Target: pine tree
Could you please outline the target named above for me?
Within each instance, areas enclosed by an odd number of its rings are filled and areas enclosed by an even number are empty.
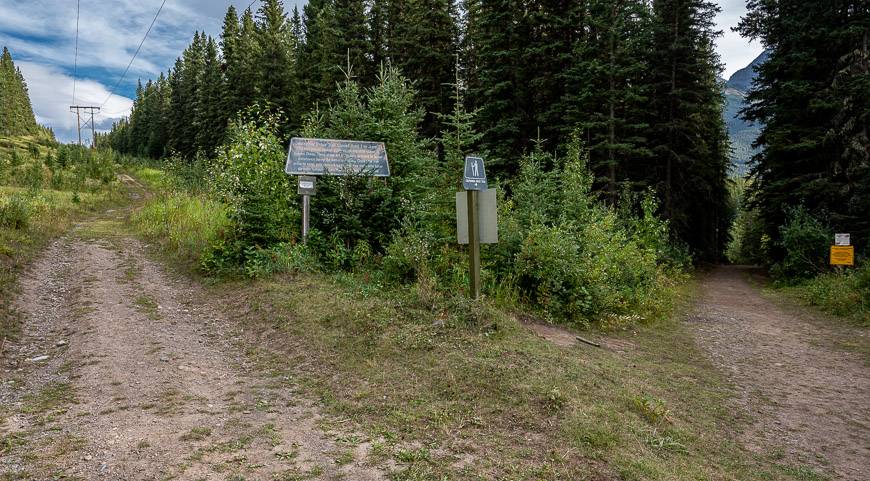
[[[12,56],[8,49],[4,46],[0,62],[0,134],[13,136],[34,134],[39,131],[30,101],[25,80],[22,73],[14,64]]]
[[[239,87],[237,83],[239,80],[240,66],[244,52],[239,48],[240,38],[240,21],[235,7],[230,4],[226,13],[220,38],[220,45],[223,62],[223,91],[222,106],[229,118],[233,118],[238,111],[245,107],[244,101],[239,94]]]
[[[302,105],[305,110],[309,109],[316,104],[326,104],[334,92],[339,82],[343,80],[344,76],[340,69],[346,62],[336,65],[334,55],[338,47],[337,32],[335,28],[334,9],[330,1],[326,0],[313,0],[308,2],[304,8],[305,41],[299,55],[300,59],[299,68],[300,88],[303,100]]]
[[[721,114],[723,99],[717,77],[721,68],[712,42],[718,33],[713,30],[713,18],[720,8],[705,0],[657,0],[653,3],[652,48],[650,55],[649,80],[650,84],[647,138],[653,156],[643,174],[648,184],[656,189],[663,200],[663,213],[680,237],[686,241],[700,259],[715,260],[725,243],[727,228],[727,136]]]
[[[472,81],[472,91],[473,107],[480,108],[479,118],[485,146],[494,158],[489,163],[491,173],[495,175],[503,174],[512,175],[518,170],[517,156],[529,146],[529,133],[534,132],[536,127],[531,110],[529,83],[527,76],[531,67],[524,64],[524,48],[530,38],[524,2],[517,0],[481,0],[476,9],[468,35],[472,41],[476,62],[475,77]]]
[[[457,14],[453,0],[411,0],[407,2],[393,2],[388,27],[388,35],[385,40],[386,52],[393,66],[397,67],[406,77],[413,80],[418,93],[419,102],[426,112],[422,127],[422,133],[426,136],[436,136],[440,130],[439,115],[451,112],[453,97],[449,86],[453,81],[453,72],[458,51],[458,27],[454,19]]]
[[[643,82],[648,66],[645,58],[649,47],[646,37],[650,25],[647,6],[640,0],[590,0],[587,4],[587,35],[574,46],[574,60],[565,75],[567,88],[562,101],[553,104],[563,109],[561,120],[554,114],[546,117],[546,121],[563,127],[562,138],[568,137],[573,129],[579,129],[589,151],[589,163],[597,177],[597,185],[605,189],[612,205],[616,204],[618,194],[621,190],[620,183],[630,181],[635,168],[643,164],[649,155],[644,134],[647,126],[643,108],[647,99],[647,87]]]
[[[287,19],[283,4],[280,0],[264,0],[257,14],[256,35],[257,44],[256,85],[258,99],[276,107],[283,112],[293,122],[300,116],[297,109],[296,92],[295,53],[296,42],[290,23]]]
[[[222,82],[221,65],[218,56],[216,43],[213,38],[208,37],[204,54],[204,62],[197,82],[199,87],[196,93],[195,122],[196,134],[196,150],[202,152],[209,157],[213,156],[218,145],[222,142],[227,123],[229,119],[222,107]]]
[[[807,2],[784,0],[775,3],[753,0],[748,3],[748,15],[741,20],[739,30],[743,35],[760,40],[770,51],[769,59],[759,67],[754,88],[750,92],[744,118],[762,123],[762,131],[755,144],[762,149],[752,160],[752,203],[760,212],[766,233],[774,239],[779,239],[779,228],[785,221],[785,207],[803,205],[817,216],[824,215],[834,228],[851,233],[860,247],[866,246],[870,235],[870,187],[870,178],[868,129],[870,89],[868,33],[870,29],[870,4],[860,0],[843,0],[824,2]],[[783,254],[777,250],[773,254],[778,257]]]
[[[349,65],[355,78],[364,86],[375,85],[376,71],[369,59],[372,50],[372,46],[369,34],[369,26],[366,20],[366,9],[364,0],[332,0],[332,14],[329,18],[332,23],[331,27],[335,33],[336,42],[331,57],[331,62],[336,68],[336,78],[341,80]]]

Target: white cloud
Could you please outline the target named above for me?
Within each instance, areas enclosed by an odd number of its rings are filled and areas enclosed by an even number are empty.
[[[741,17],[746,13],[746,0],[720,0],[719,4],[722,10],[717,16],[715,20],[718,28],[723,31],[723,36],[717,39],[717,50],[725,67],[723,75],[726,79],[737,70],[745,67],[763,51],[763,46],[757,41],[752,42],[748,39],[743,37],[730,29],[737,26]]]
[[[51,126],[59,140],[66,142],[77,140],[76,117],[69,109],[72,99],[73,79],[56,67],[29,62],[16,62],[26,80],[31,100],[39,124]],[[129,114],[133,100],[113,94],[106,103],[101,113],[95,119],[99,131],[109,129],[112,122]],[[88,80],[76,82],[76,104],[100,106],[109,94],[108,88],[99,82]],[[90,142],[91,134],[83,132],[83,140]]]

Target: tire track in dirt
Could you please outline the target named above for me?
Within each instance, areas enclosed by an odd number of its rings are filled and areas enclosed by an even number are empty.
[[[0,436],[7,440],[0,462],[0,473],[18,473],[22,479],[49,479],[60,474],[76,479],[323,479],[382,480],[385,475],[368,463],[366,446],[358,436],[329,437],[320,426],[322,419],[314,405],[295,392],[293,380],[285,376],[272,377],[258,371],[242,351],[222,313],[206,303],[198,288],[186,280],[169,276],[157,265],[143,256],[144,246],[130,238],[94,240],[74,235],[55,242],[21,279],[22,294],[15,304],[25,314],[24,337],[6,350],[0,388]],[[49,355],[45,362],[26,361],[38,355]]]
[[[716,268],[702,280],[703,294],[691,319],[699,342],[713,360],[727,373],[739,391],[738,408],[750,413],[753,423],[739,438],[747,448],[762,455],[781,458],[788,463],[808,466],[842,480],[863,481],[870,479],[870,372],[861,356],[833,347],[844,341],[868,343],[866,330],[848,327],[835,320],[828,322],[784,310],[761,295],[757,288],[749,284],[747,269],[734,266]]]

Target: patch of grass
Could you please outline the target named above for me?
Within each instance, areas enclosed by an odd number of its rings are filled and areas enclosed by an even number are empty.
[[[140,295],[134,300],[134,304],[139,311],[147,316],[149,319],[156,320],[161,318],[159,311],[159,305],[153,298],[148,295]]]
[[[139,234],[152,241],[160,243],[161,247],[176,257],[197,264],[201,255],[217,241],[229,227],[228,210],[226,206],[203,195],[193,195],[181,193],[170,193],[162,195],[151,200],[132,216],[132,224]]]
[[[200,441],[205,439],[210,436],[212,432],[211,428],[205,427],[194,427],[187,433],[181,436],[180,439],[183,441]]]
[[[823,274],[795,285],[787,286],[782,286],[778,289],[790,297],[795,298],[807,305],[818,307],[823,311],[832,315],[845,318],[860,326],[870,327],[870,264],[857,269],[846,269]]]
[[[73,388],[70,383],[62,382],[50,382],[36,393],[25,396],[23,405],[21,412],[29,414],[33,414],[44,413],[61,407],[67,404],[75,402],[75,396]]]
[[[637,347],[625,353],[579,346],[572,350],[561,349],[527,331],[515,317],[493,305],[469,311],[458,301],[455,309],[435,310],[417,302],[414,294],[395,289],[374,294],[361,285],[367,281],[360,275],[354,283],[319,274],[302,274],[291,280],[284,278],[247,283],[230,281],[212,286],[213,294],[236,305],[246,328],[267,329],[282,349],[272,357],[262,348],[251,353],[265,371],[284,370],[338,419],[347,419],[377,442],[381,459],[386,452],[405,469],[395,479],[580,479],[625,473],[625,479],[689,479],[762,480],[761,467],[774,465],[773,461],[759,460],[741,450],[728,434],[745,424],[747,416],[730,407],[731,387],[695,347],[691,334],[679,321],[666,321],[605,334]],[[466,451],[468,445],[487,456],[458,470],[451,467],[455,455]],[[307,366],[301,370],[286,369],[289,364]],[[778,479],[791,479],[780,472]]]

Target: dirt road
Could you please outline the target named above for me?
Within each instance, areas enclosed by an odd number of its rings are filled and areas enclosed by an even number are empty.
[[[747,410],[753,418],[749,429],[739,434],[741,441],[754,452],[844,480],[865,481],[870,479],[870,366],[860,354],[850,351],[845,347],[868,344],[867,331],[846,326],[840,321],[817,318],[796,308],[784,308],[762,296],[758,288],[749,282],[747,269],[736,267],[721,267],[706,276],[702,283],[703,293],[692,321],[700,343],[718,365],[727,372],[740,394],[737,408]]]
[[[14,344],[7,343],[0,372],[0,449],[0,477],[14,479],[110,479],[114,480],[201,479],[322,479],[377,480],[386,478],[368,462],[365,441],[353,434],[328,433],[315,406],[297,393],[292,377],[270,375],[252,365],[233,335],[234,329],[219,310],[198,300],[203,296],[191,282],[171,276],[142,254],[146,248],[131,238],[80,234],[99,225],[99,222],[54,243],[22,278],[22,292],[16,303],[25,316],[24,337]]]

